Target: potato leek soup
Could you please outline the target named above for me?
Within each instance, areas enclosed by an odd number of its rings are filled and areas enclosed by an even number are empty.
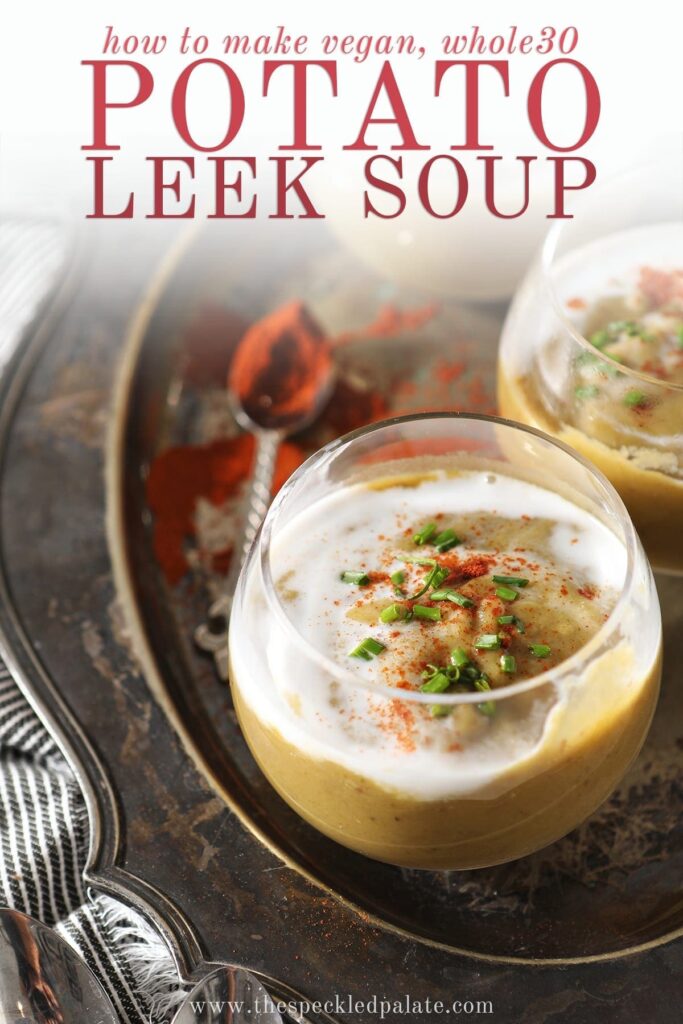
[[[568,832],[605,799],[638,751],[650,722],[659,680],[659,621],[642,615],[647,627],[631,636],[625,626],[604,642],[599,641],[627,583],[626,545],[597,515],[555,492],[507,471],[507,464],[468,460],[461,469],[450,460],[427,469],[386,473],[337,486],[300,508],[270,540],[269,563],[273,591],[268,597],[256,557],[246,566],[231,623],[231,679],[238,718],[256,760],[280,795],[312,825],[339,842],[377,859],[411,867],[468,869],[522,856]],[[645,574],[641,600],[651,599]]]
[[[655,567],[683,572],[683,536],[679,526],[683,511],[683,225],[663,224],[620,232],[579,249],[558,263],[553,275],[565,325],[549,325],[544,338],[538,338],[531,319],[542,320],[532,305],[543,297],[528,295],[513,309],[504,333],[499,376],[499,403],[504,415],[541,427],[571,444],[597,464],[620,490]]]

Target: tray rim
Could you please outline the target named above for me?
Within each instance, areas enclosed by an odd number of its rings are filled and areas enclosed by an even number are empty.
[[[202,232],[199,225],[193,224],[182,231],[149,277],[143,296],[129,319],[115,375],[104,449],[105,497],[105,530],[115,590],[124,615],[132,646],[148,688],[177,735],[184,750],[200,774],[248,832],[284,864],[343,907],[369,924],[403,938],[447,953],[483,963],[553,968],[621,960],[673,942],[683,936],[683,926],[651,940],[610,952],[572,957],[538,958],[487,954],[416,934],[369,911],[321,880],[268,836],[242,807],[204,757],[190,729],[186,726],[165,686],[147,637],[136,600],[126,543],[123,494],[124,444],[133,381],[140,354],[153,316],[168,284],[187,252]],[[159,893],[167,910],[182,918],[182,931],[193,928],[167,896]],[[89,880],[97,887],[99,875],[89,871]],[[144,913],[150,913],[147,907],[139,906]],[[105,886],[111,884],[101,875]]]

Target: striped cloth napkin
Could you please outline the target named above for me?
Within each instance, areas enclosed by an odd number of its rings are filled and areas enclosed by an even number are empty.
[[[114,899],[86,892],[82,881],[88,846],[88,824],[86,808],[79,786],[57,747],[4,667],[0,662],[0,882],[3,904],[32,916],[53,927],[79,952],[104,986],[122,1022],[128,1024],[160,1024],[169,1020],[174,1007],[184,996],[168,949],[144,920]]]
[[[173,1007],[184,995],[168,949],[145,921],[111,898],[86,892],[82,877],[88,849],[88,814],[78,785],[62,755],[0,661],[0,902],[53,926],[77,950],[99,978],[124,1024],[160,1024],[170,1019]],[[0,219],[0,374],[12,355],[53,283],[58,279],[67,257],[68,236],[63,224],[54,217],[10,216]]]

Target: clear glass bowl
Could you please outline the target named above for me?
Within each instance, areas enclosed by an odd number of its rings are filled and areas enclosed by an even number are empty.
[[[683,262],[683,161],[678,153],[666,159],[643,166],[592,188],[574,209],[574,219],[556,224],[515,296],[502,334],[498,380],[499,409],[504,416],[538,427],[571,445],[598,466],[620,492],[656,570],[683,573]]]
[[[378,860],[415,868],[444,869],[481,867],[517,858],[553,842],[579,824],[609,795],[639,751],[651,721],[660,681],[661,619],[651,571],[622,501],[608,482],[584,458],[535,430],[491,417],[437,414],[399,418],[365,428],[330,444],[311,457],[280,491],[243,569],[232,608],[229,643],[231,687],[240,724],[255,759],[282,798],[314,827],[342,844]],[[351,484],[391,479],[417,480],[440,469],[453,487],[452,514],[458,507],[458,474],[483,470],[494,484],[498,473],[542,486],[596,517],[623,543],[625,575],[615,606],[590,641],[551,670],[493,690],[495,714],[483,715],[481,692],[445,692],[437,697],[451,717],[436,720],[428,713],[436,698],[415,688],[396,687],[369,675],[364,661],[333,656],[299,631],[278,575],[279,540],[298,517]],[[413,744],[398,749],[381,724],[385,715],[409,716],[420,725]],[[315,528],[310,531],[310,561],[290,586],[313,589],[327,584],[320,574],[319,543]],[[435,752],[433,729],[456,729],[462,743]],[[351,711],[355,726],[348,733],[334,725],[340,710]],[[333,521],[323,524],[335,536]]]

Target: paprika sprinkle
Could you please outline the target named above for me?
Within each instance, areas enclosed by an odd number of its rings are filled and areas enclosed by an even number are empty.
[[[404,331],[415,331],[422,327],[432,320],[437,313],[439,308],[436,304],[431,303],[421,307],[401,309],[392,304],[381,306],[375,318],[371,323],[360,329],[344,332],[336,336],[335,345],[343,345],[360,340],[368,339],[393,338]]]
[[[237,495],[238,489],[250,474],[254,451],[254,438],[247,433],[234,438],[216,440],[208,444],[175,446],[162,451],[152,462],[146,484],[147,503],[154,516],[154,550],[157,561],[169,585],[176,585],[189,569],[184,546],[196,536],[195,511],[197,500],[201,497],[218,507]],[[275,493],[304,460],[307,455],[296,445],[285,441],[278,450],[273,488]]]

